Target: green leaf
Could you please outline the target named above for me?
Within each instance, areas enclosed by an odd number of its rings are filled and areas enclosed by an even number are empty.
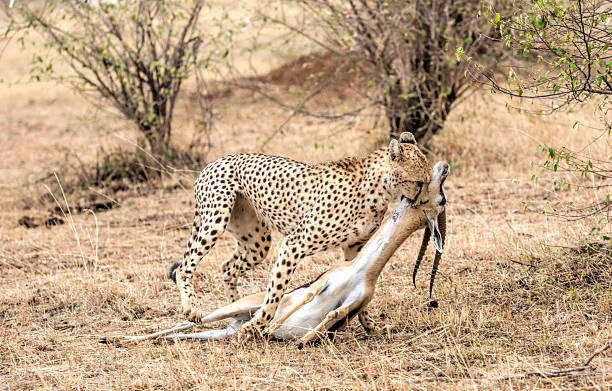
[[[501,18],[499,13],[496,13],[495,16],[495,23],[499,23]]]
[[[461,61],[461,58],[464,52],[463,46],[462,48],[461,46],[456,49],[456,53],[455,54],[458,61]]]

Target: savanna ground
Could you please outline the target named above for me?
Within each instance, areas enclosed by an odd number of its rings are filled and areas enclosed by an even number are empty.
[[[27,83],[27,70],[31,52],[11,43],[0,59],[1,130],[0,135],[0,389],[436,389],[609,389],[612,385],[612,355],[609,350],[596,358],[588,370],[574,376],[497,379],[514,374],[582,365],[587,356],[612,339],[612,262],[609,247],[598,245],[598,237],[588,233],[596,222],[589,220],[569,224],[539,212],[555,199],[588,201],[595,193],[553,190],[551,174],[535,167],[544,156],[534,154],[539,144],[565,145],[578,151],[588,145],[599,123],[593,105],[549,116],[535,116],[505,106],[520,103],[479,90],[456,107],[442,132],[432,141],[431,160],[447,159],[454,169],[447,182],[449,228],[447,244],[434,293],[440,308],[428,309],[426,262],[415,290],[410,278],[420,235],[411,236],[387,265],[371,306],[391,326],[389,335],[367,337],[356,320],[332,342],[323,342],[298,351],[292,342],[257,342],[239,347],[233,341],[209,342],[146,343],[127,347],[99,345],[99,336],[143,333],[182,322],[177,289],[167,277],[168,267],[183,255],[194,211],[191,185],[198,172],[167,171],[162,184],[153,191],[129,190],[97,196],[112,203],[112,210],[77,211],[88,203],[71,194],[64,198],[53,172],[58,172],[60,184],[76,158],[91,165],[101,148],[132,147],[136,137],[131,127],[110,112],[96,110],[69,89],[53,82]],[[265,146],[265,152],[307,161],[321,161],[369,152],[384,135],[385,123],[366,116],[347,124],[297,116]],[[239,151],[259,151],[266,140],[291,114],[246,91],[230,91],[214,100],[217,113],[208,160]],[[200,265],[197,285],[203,309],[211,310],[224,303],[220,265],[233,249],[232,240],[225,236]],[[292,285],[307,281],[341,259],[338,251],[316,255],[301,263]],[[193,124],[189,99],[182,99],[177,109],[175,144],[187,144]],[[266,285],[268,261],[242,281],[242,294],[260,291]],[[319,97],[317,105],[341,105],[351,98],[336,91]],[[65,224],[45,226],[53,207]],[[284,81],[303,71],[299,66],[283,70]],[[266,65],[270,69],[288,60],[285,52]],[[290,95],[291,88],[281,82],[273,88]],[[40,225],[29,229],[23,216]]]

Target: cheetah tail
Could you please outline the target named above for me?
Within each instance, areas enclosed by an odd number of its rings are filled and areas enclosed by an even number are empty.
[[[169,271],[168,277],[175,283],[176,283],[176,271],[178,268],[182,263],[181,261],[176,261],[171,267]]]

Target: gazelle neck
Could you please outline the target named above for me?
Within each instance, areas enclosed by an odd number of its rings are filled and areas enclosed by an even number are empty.
[[[422,211],[412,208],[407,199],[403,199],[393,213],[369,240],[358,256],[353,262],[352,266],[354,273],[363,274],[364,278],[367,283],[375,284],[375,283],[387,262],[398,248],[410,234],[419,229],[424,227],[426,223],[426,219],[425,215]]]

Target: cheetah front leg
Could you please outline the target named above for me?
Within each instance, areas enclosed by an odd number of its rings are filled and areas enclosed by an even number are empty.
[[[352,243],[343,248],[343,252],[345,257],[345,261],[352,261],[363,247],[369,238],[370,237],[363,239],[362,239]]]
[[[296,235],[287,235],[279,248],[279,253],[278,258],[272,270],[272,274],[269,281],[263,306],[256,312],[254,316],[249,322],[242,326],[238,333],[239,340],[246,340],[257,335],[261,335],[264,328],[270,321],[273,318],[280,301],[286,290],[287,286],[296,267],[298,262],[306,256],[311,255],[312,248],[307,252],[308,245]]]
[[[350,242],[342,248],[345,257],[345,261],[352,261],[363,248],[367,242],[372,236],[376,230],[380,226],[380,222],[374,222],[367,233],[363,233],[354,241]],[[374,217],[378,220],[378,215]]]
[[[376,317],[372,316],[371,312],[367,309],[363,309],[363,310],[359,312],[358,317],[361,324],[364,329],[368,334],[373,335],[381,335],[386,329],[389,334],[389,325],[379,322]]]

